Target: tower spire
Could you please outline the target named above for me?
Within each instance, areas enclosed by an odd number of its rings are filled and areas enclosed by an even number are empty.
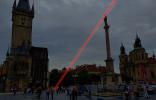
[[[155,59],[155,54],[153,52],[153,59]]]
[[[13,9],[16,9],[16,0],[15,0],[13,5]]]
[[[34,0],[33,3],[31,11],[34,17],[35,10],[34,12]]]
[[[126,54],[124,45],[122,44],[124,43],[121,43],[120,52],[120,54]]]
[[[30,11],[30,7],[29,0],[19,0],[17,7],[18,10],[29,12]]]
[[[8,57],[10,52],[9,49],[9,47],[6,54],[6,57]]]
[[[141,40],[138,35],[137,33],[134,45],[134,48],[141,48],[142,47]]]
[[[17,2],[17,7],[16,4],[16,0],[15,0],[14,4],[14,8],[16,5],[16,9],[13,9],[12,16],[12,31],[13,29],[12,34],[13,34],[12,37],[11,44],[11,48],[16,48],[20,47],[24,39],[26,41],[30,41],[29,43],[31,47],[32,39],[32,24],[34,16],[34,14],[32,13],[35,13],[30,11],[32,10],[33,11],[34,9],[34,7],[30,8],[29,1],[30,0],[19,0],[18,4]],[[27,24],[28,23],[30,24]]]

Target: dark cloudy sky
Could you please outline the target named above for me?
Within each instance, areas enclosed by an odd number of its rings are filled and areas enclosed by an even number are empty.
[[[83,43],[89,34],[91,30],[101,16],[105,9],[112,0],[34,0],[35,4],[35,18],[33,24],[33,45],[36,46],[47,47],[49,51],[50,64],[50,69],[55,68],[59,68],[66,67],[70,62],[79,48]],[[110,26],[110,36],[112,52],[112,55],[115,61],[114,63],[116,72],[119,72],[118,65],[119,61],[118,56],[120,51],[119,50],[121,42],[125,45],[127,53],[133,49],[133,45],[136,35],[136,31],[142,40],[142,44],[150,55],[154,52],[156,53],[156,47],[155,43],[156,37],[156,11],[155,13],[156,5],[156,0],[118,0],[116,7],[112,11],[108,17],[109,22]],[[96,63],[98,65],[105,65],[104,60],[106,57],[105,44],[103,26],[101,26],[99,30],[93,38],[76,64],[92,64]],[[0,62],[2,63],[5,57],[7,49],[10,45],[11,33],[11,17],[12,5],[14,0],[0,0]],[[32,5],[32,0],[30,0],[30,1]]]

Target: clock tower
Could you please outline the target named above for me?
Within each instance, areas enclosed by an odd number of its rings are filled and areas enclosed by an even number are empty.
[[[12,12],[12,36],[11,45],[11,49],[15,49],[19,47],[25,45],[23,46],[31,47],[32,43],[32,23],[34,16],[34,5],[30,8],[29,0],[19,0],[18,4],[16,4],[16,0],[15,0],[13,5]]]
[[[6,55],[6,59],[3,64],[2,67],[3,67],[2,70],[0,68],[0,72],[4,72],[1,76],[0,74],[0,79],[5,76],[5,80],[4,80],[2,85],[0,84],[3,88],[3,91],[6,92],[10,92],[11,87],[12,88],[16,88],[20,91],[23,91],[30,86],[34,87],[40,84],[41,87],[46,88],[48,67],[48,49],[46,48],[40,47],[36,47],[32,45],[32,26],[34,15],[34,3],[32,7],[30,7],[29,0],[18,0],[18,4],[15,0],[12,9],[12,27],[11,46]]]

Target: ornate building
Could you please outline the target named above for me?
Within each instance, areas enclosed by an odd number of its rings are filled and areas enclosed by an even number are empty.
[[[107,71],[106,67],[104,66],[98,66],[95,64],[83,64],[85,65],[80,65],[76,66],[75,71],[77,72],[81,72],[85,71],[89,73],[90,74],[100,74],[108,72]]]
[[[153,57],[149,57],[147,51],[146,53],[145,47],[144,49],[141,43],[141,40],[137,35],[135,41],[134,46],[134,48],[131,52],[130,51],[128,56],[125,51],[125,46],[124,48],[123,43],[120,48],[120,53],[119,57],[120,61],[120,71],[122,79],[122,81],[135,81],[135,82],[139,81],[143,81],[151,83],[155,83],[156,81],[156,61],[155,56],[153,53]]]
[[[43,86],[44,87],[46,87],[47,76],[48,66],[48,52],[47,48],[36,47],[32,46],[32,24],[34,16],[34,6],[33,6],[30,8],[29,0],[19,0],[18,4],[16,6],[16,0],[15,0],[13,5],[12,12],[12,31],[11,46],[8,51],[6,55],[6,59],[4,62],[0,71],[0,78],[4,80],[0,83],[4,86],[3,91],[9,92],[12,87],[15,87],[19,89],[17,90],[22,90],[30,86],[34,86],[37,84],[39,84]]]

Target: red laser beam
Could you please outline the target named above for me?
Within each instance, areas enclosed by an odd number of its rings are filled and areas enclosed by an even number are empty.
[[[58,88],[61,83],[67,74],[76,62],[79,58],[87,45],[94,35],[98,30],[101,25],[102,25],[103,21],[103,20],[111,11],[116,4],[117,2],[117,0],[112,0],[112,1],[109,6],[108,6],[100,19],[92,30],[90,34],[86,40],[77,53],[74,57],[73,59],[68,66],[67,66],[65,71],[61,77],[58,81],[54,88],[55,90],[56,92]]]

